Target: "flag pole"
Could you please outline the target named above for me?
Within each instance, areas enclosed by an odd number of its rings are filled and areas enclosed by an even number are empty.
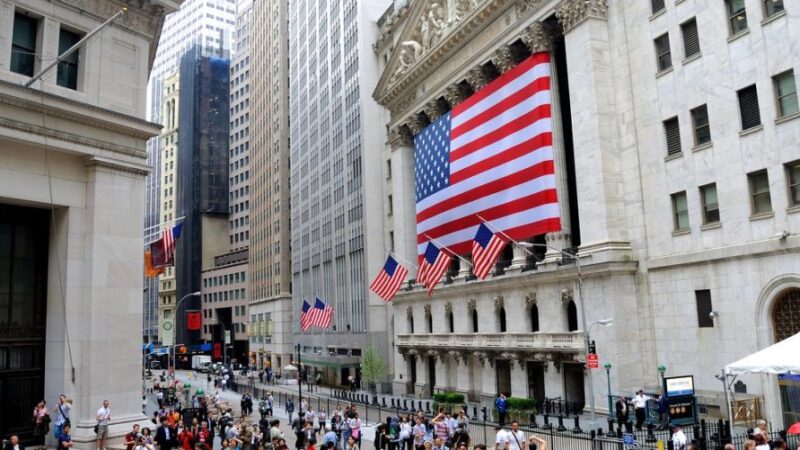
[[[450,249],[428,235],[424,234],[425,237],[427,238],[432,242],[442,248],[445,249],[454,256],[466,264],[471,267],[473,266],[472,262],[462,257],[451,250]]]
[[[389,255],[393,256],[397,259],[406,264],[413,267],[413,268],[418,269],[418,265],[409,261],[395,253],[387,249],[384,249]]]
[[[520,243],[509,236],[501,230],[498,229],[485,219],[478,214],[476,215],[486,226],[490,228],[495,232],[502,235],[530,256],[536,257],[536,255],[520,244]]]
[[[162,224],[160,225],[171,224],[179,221],[183,221],[185,219],[185,215],[180,217],[169,221],[162,222]],[[153,243],[161,239],[160,232],[159,234],[159,238],[151,241],[144,244],[144,247],[147,247]]]

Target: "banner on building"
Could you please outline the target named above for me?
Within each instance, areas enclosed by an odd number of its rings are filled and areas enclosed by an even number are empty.
[[[200,311],[188,311],[187,314],[187,329],[191,331],[196,331],[201,329],[202,325],[202,317]]]

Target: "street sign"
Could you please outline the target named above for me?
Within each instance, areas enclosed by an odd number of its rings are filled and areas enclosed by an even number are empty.
[[[631,446],[635,445],[635,438],[634,434],[630,433],[624,433],[623,436],[623,444],[626,446]]]
[[[599,360],[598,355],[593,353],[589,353],[587,356],[587,367],[590,369],[595,369],[599,368]]]
[[[231,335],[230,330],[225,330],[224,333],[224,341],[226,345],[229,345],[231,342]]]

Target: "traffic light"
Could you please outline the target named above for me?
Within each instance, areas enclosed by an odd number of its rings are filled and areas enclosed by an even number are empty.
[[[596,348],[595,341],[593,340],[592,339],[589,343],[589,353],[591,354],[595,354],[597,353]]]
[[[188,350],[186,346],[181,346],[178,348],[178,352],[182,354],[186,354]]]

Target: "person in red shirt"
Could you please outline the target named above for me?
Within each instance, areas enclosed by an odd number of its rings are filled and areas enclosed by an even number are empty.
[[[212,450],[212,446],[213,440],[212,441],[210,430],[208,429],[207,422],[201,422],[200,430],[196,434],[195,444],[200,444],[204,450]]]
[[[185,450],[193,450],[193,443],[194,439],[192,434],[190,430],[185,427],[182,432],[178,436],[178,440],[182,449]]]
[[[124,443],[126,447],[126,450],[133,450],[136,443],[137,438],[139,435],[140,426],[138,424],[134,424],[131,432],[126,435]]]

